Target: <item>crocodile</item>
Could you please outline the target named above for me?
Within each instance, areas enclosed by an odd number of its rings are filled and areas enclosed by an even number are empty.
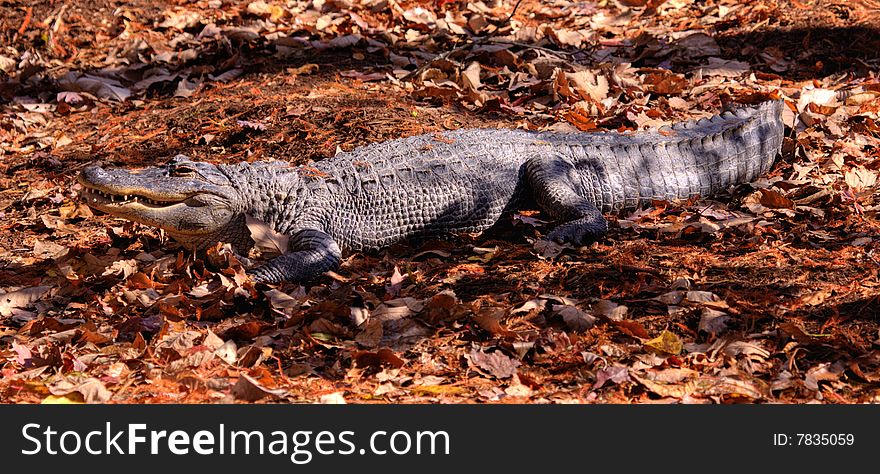
[[[602,214],[647,206],[656,200],[677,200],[710,195],[733,185],[750,182],[770,170],[783,142],[782,100],[770,100],[753,106],[734,106],[711,118],[689,121],[653,130],[630,132],[537,132],[514,129],[464,129],[402,138],[363,146],[326,160],[295,166],[281,160],[225,165],[194,161],[180,154],[162,166],[135,170],[89,166],[80,173],[81,195],[91,207],[122,218],[160,228],[189,249],[200,250],[219,241],[231,243],[235,251],[244,255],[253,244],[247,225],[248,216],[263,221],[279,233],[289,236],[290,251],[248,271],[256,282],[307,281],[339,266],[344,252],[371,252],[411,238],[435,238],[454,233],[476,233],[486,230],[527,202],[535,202],[558,223],[545,237],[554,241],[582,245],[603,237],[609,227]]]

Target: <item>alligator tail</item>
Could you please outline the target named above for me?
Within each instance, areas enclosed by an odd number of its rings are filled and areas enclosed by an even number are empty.
[[[751,106],[738,106],[713,117],[681,123],[655,131],[623,135],[627,137],[609,155],[618,157],[616,161],[604,161],[604,169],[599,172],[599,179],[623,184],[609,188],[592,187],[601,209],[608,211],[649,205],[652,200],[686,199],[697,195],[705,197],[734,185],[753,181],[770,169],[782,146],[783,132],[782,112],[784,105],[783,100],[774,100]]]

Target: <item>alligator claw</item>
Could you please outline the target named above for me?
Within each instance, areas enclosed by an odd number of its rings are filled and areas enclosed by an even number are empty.
[[[607,231],[607,224],[603,219],[600,223],[594,220],[578,219],[573,221],[562,224],[557,227],[547,235],[547,239],[562,244],[566,243],[578,246],[582,246],[587,245],[602,238]]]

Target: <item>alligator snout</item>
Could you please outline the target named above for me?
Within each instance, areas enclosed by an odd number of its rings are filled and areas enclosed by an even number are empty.
[[[110,179],[110,175],[99,165],[91,165],[83,169],[78,178],[78,181],[82,184],[97,184],[103,181],[106,181]]]

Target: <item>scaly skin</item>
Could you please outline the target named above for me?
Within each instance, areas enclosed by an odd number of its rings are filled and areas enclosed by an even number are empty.
[[[601,237],[608,229],[602,213],[646,206],[654,200],[671,200],[708,195],[736,184],[750,182],[769,170],[782,145],[782,101],[771,101],[752,107],[744,107],[707,119],[683,123],[662,130],[631,133],[537,133],[528,131],[471,129],[417,136],[365,146],[324,161],[298,167],[282,162],[243,163],[231,166],[194,162],[180,155],[164,166],[137,171],[89,167],[80,176],[84,197],[91,206],[114,215],[165,229],[170,235],[194,250],[219,241],[231,242],[241,253],[253,245],[244,222],[245,214],[260,219],[291,238],[291,252],[251,271],[259,282],[304,281],[338,266],[343,251],[375,251],[405,239],[484,231],[531,196],[560,223],[547,237],[554,240],[582,244]]]

